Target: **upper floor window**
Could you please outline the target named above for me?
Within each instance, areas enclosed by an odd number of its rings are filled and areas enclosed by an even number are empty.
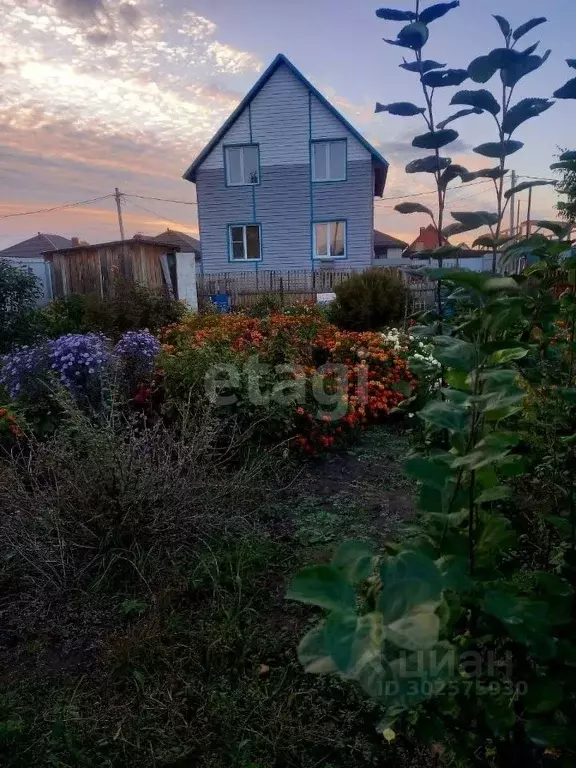
[[[346,179],[346,155],[347,151],[346,140],[341,140],[314,141],[312,144],[312,177],[313,181],[337,181]]]
[[[346,258],[346,221],[330,221],[328,222],[318,222],[314,224],[314,257],[317,259],[327,259]]]
[[[229,225],[229,252],[231,261],[236,261],[261,260],[261,230],[260,225],[256,224],[250,225]]]
[[[226,184],[229,186],[252,185],[259,184],[260,180],[259,165],[259,149],[258,145],[252,144],[225,147]]]

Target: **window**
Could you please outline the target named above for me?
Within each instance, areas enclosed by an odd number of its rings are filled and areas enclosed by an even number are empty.
[[[229,225],[229,252],[231,261],[261,260],[261,236],[260,225]]]
[[[332,141],[314,141],[312,144],[312,177],[313,181],[334,181],[346,179],[346,140],[336,140]]]
[[[246,145],[242,146],[225,147],[226,184],[230,186],[249,185],[259,184],[260,180],[259,169],[259,149],[258,145]]]
[[[331,221],[333,222],[314,223],[314,257],[318,259],[323,259],[346,258],[346,221]]]

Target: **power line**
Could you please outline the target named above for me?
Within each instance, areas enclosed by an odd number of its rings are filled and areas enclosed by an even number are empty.
[[[385,201],[406,199],[424,196],[432,194],[437,194],[437,189],[433,189],[425,192],[409,194],[401,196],[395,196],[382,198],[374,202],[378,204]],[[473,186],[483,185],[491,182],[491,179],[482,180],[460,185],[460,187],[447,190],[450,192]],[[386,207],[394,207],[392,206],[383,206]]]
[[[154,216],[160,220],[164,222],[168,222],[174,224],[178,226],[182,226],[182,222],[177,222],[166,217],[162,216],[154,211],[151,210],[142,205],[131,200],[129,200],[130,204]]]
[[[198,205],[198,201],[186,201],[145,196],[126,193],[122,193],[124,197],[135,198],[149,200],[164,202],[180,204],[191,205]]]
[[[15,217],[40,214],[82,205],[85,205],[114,197],[114,195],[111,194],[88,200],[75,202],[32,211],[20,212],[0,215],[0,219],[10,218]]]

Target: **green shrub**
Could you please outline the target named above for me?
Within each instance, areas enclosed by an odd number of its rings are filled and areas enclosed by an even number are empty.
[[[80,294],[71,294],[65,297],[54,299],[45,307],[41,311],[41,317],[47,335],[53,339],[63,335],[74,333],[83,333],[89,330],[87,324],[87,296]]]
[[[155,333],[166,326],[180,321],[186,312],[184,304],[171,298],[162,291],[156,291],[117,275],[114,281],[112,296],[104,299],[94,295],[81,295],[73,294],[53,301],[41,312],[47,335],[54,337],[69,333],[83,333],[91,331],[100,331],[114,340],[127,331],[145,328]]]
[[[401,322],[405,318],[408,296],[408,291],[399,273],[395,271],[378,268],[372,268],[362,273],[354,274],[335,288],[336,298],[329,308],[329,319],[342,329],[359,331],[376,330]]]
[[[0,260],[0,353],[4,353],[16,346],[29,343],[38,337],[40,328],[36,303],[41,294],[41,288],[38,280],[30,270],[10,265],[4,261]]]
[[[251,317],[256,318],[265,318],[272,314],[275,314],[281,311],[282,307],[282,302],[280,296],[276,294],[261,294],[253,304],[246,308],[246,314]]]

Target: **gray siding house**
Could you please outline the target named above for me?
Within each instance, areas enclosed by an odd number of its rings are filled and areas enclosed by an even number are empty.
[[[196,184],[200,235],[202,246],[201,270],[207,274],[225,271],[315,269],[325,266],[360,268],[369,267],[373,258],[373,230],[374,198],[383,194],[389,164],[310,83],[283,54],[279,54],[186,172],[184,178]]]

